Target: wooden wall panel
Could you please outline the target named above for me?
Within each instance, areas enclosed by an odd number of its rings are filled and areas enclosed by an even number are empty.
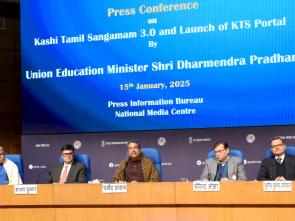
[[[5,17],[5,29],[0,29],[0,102],[1,100],[0,109],[0,145],[5,147],[7,153],[21,153],[21,88],[20,81],[21,83],[20,70],[20,33],[19,10],[19,4],[0,3],[0,17]]]

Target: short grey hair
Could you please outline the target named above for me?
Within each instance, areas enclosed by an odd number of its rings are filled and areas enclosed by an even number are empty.
[[[0,151],[4,151],[4,149],[1,145],[0,147]]]

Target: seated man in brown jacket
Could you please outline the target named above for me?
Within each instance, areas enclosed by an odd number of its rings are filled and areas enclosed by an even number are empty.
[[[127,145],[128,149],[128,157],[121,161],[121,162],[118,168],[115,172],[112,177],[112,182],[126,181],[131,183],[138,182],[158,182],[160,181],[160,177],[156,168],[152,160],[146,157],[141,151],[140,143],[137,141],[129,141]]]

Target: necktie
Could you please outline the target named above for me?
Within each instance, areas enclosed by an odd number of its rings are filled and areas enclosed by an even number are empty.
[[[67,164],[64,168],[64,169],[60,177],[60,181],[59,182],[60,184],[64,184],[66,181],[68,173],[67,168],[68,167]]]
[[[282,158],[278,157],[277,160],[280,165],[282,162]]]

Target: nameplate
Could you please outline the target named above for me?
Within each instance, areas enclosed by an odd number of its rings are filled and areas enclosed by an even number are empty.
[[[118,183],[110,184],[112,183],[106,184],[108,183],[103,183],[102,186],[102,193],[126,193],[127,191],[127,184],[125,183]]]
[[[263,181],[263,191],[268,192],[287,192],[292,191],[292,181]]]
[[[14,194],[19,194],[26,195],[37,194],[38,192],[38,190],[37,185],[14,185]]]
[[[193,184],[193,191],[202,192],[215,192],[220,191],[220,182],[216,181],[194,181]]]

